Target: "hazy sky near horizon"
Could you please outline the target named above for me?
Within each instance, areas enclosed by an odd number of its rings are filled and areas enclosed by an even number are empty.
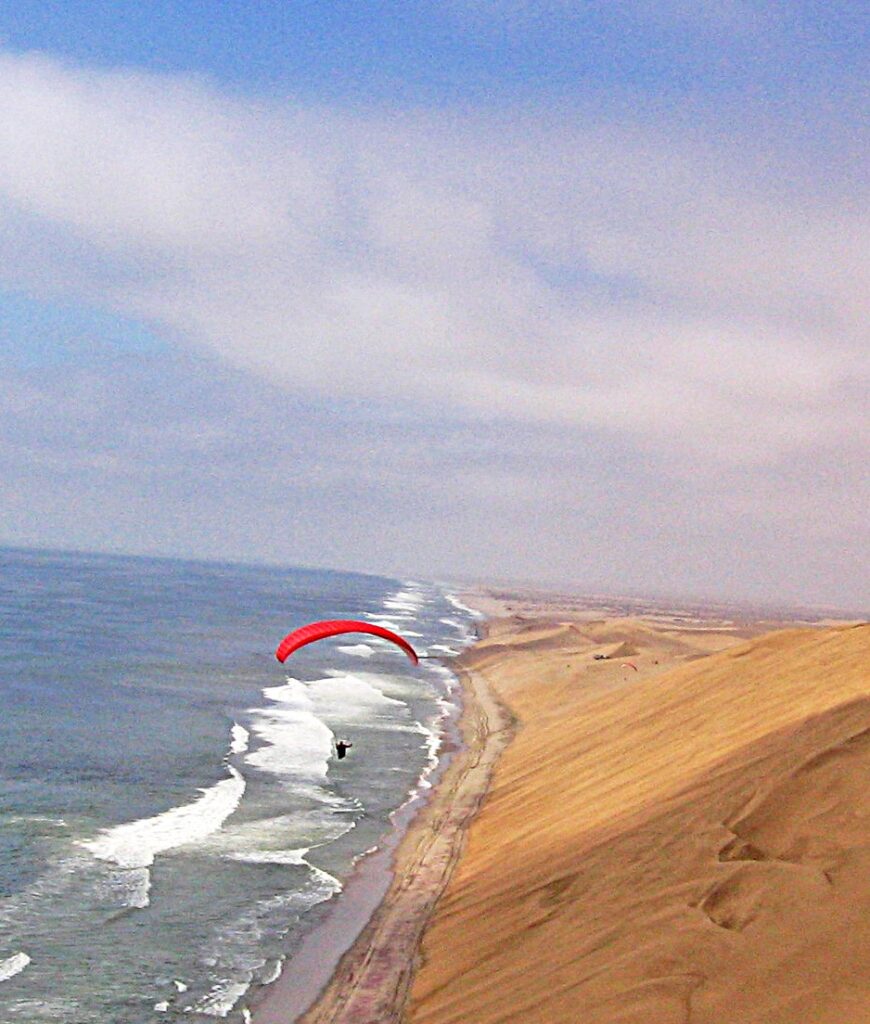
[[[90,2],[53,6],[21,0],[0,15],[0,543],[285,562],[406,575],[529,579],[580,587],[869,607],[868,372],[867,19],[864,4],[733,0],[342,2]]]

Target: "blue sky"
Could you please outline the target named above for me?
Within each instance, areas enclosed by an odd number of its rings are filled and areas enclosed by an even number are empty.
[[[34,0],[20,0],[0,13],[0,32],[11,50],[42,50],[89,65],[142,67],[161,72],[201,74],[244,90],[286,92],[316,99],[386,102],[392,104],[479,102],[594,95],[600,90],[628,89],[639,99],[688,97],[759,99],[760,90],[769,90],[772,104],[805,99],[826,90],[849,92],[866,65],[867,18],[862,4],[725,0],[715,4],[699,0],[584,3],[567,0],[418,0],[414,2],[247,2],[84,2],[48,4]]]
[[[144,323],[74,301],[53,301],[35,298],[22,293],[0,292],[0,308],[3,312],[0,327],[0,354],[12,364],[22,367],[37,367],[72,363],[77,365],[92,360],[101,353],[121,351],[134,353],[165,350],[168,343]]]
[[[675,0],[594,3],[446,0],[429,3],[15,3],[0,16],[0,542],[277,561],[406,574],[525,579],[594,588],[867,606],[867,384],[866,14],[858,4]]]

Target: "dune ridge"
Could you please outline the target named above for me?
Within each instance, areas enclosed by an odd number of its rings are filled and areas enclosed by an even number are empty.
[[[538,615],[494,617],[483,640],[464,658],[466,670],[481,675],[520,722],[517,734],[497,765],[486,802],[469,830],[463,855],[426,930],[407,1018],[413,1024],[582,1021],[586,1024],[747,1022],[829,1024],[870,1020],[870,625],[784,629],[745,639],[752,630],[729,623],[623,620],[587,621],[542,606]],[[592,654],[632,646],[638,673]]]

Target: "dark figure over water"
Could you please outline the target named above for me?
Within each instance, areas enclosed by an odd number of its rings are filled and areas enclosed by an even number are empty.
[[[340,739],[335,745],[338,759],[344,759],[347,751],[353,745]]]

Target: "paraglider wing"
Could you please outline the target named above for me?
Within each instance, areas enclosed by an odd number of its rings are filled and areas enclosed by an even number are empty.
[[[367,622],[352,620],[329,620],[312,623],[295,630],[283,638],[276,651],[276,658],[283,663],[293,652],[310,643],[330,637],[347,633],[364,633],[388,640],[403,650],[414,664],[418,664],[418,657],[412,646],[399,635],[386,628]]]
[[[623,667],[627,667],[632,668],[635,672],[639,671],[636,665],[632,663],[626,663],[621,666]]]

